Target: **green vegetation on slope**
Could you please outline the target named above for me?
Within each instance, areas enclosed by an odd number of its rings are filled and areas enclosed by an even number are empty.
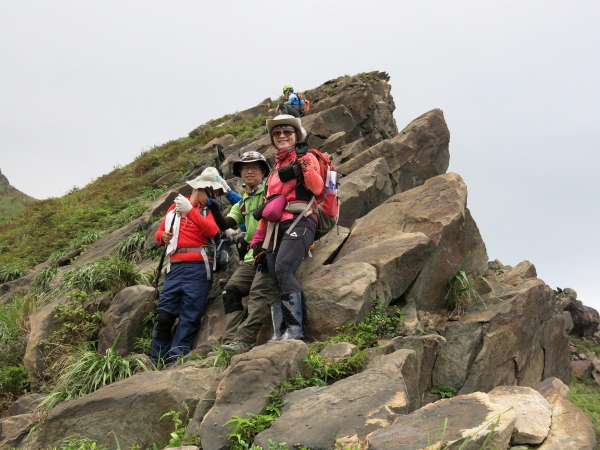
[[[0,225],[7,221],[12,217],[20,213],[28,206],[36,202],[37,200],[20,191],[9,184],[4,184],[3,181],[7,179],[0,173]]]
[[[148,201],[155,199],[165,191],[151,187],[154,182],[167,173],[177,172],[183,175],[195,164],[210,161],[213,156],[209,153],[198,154],[197,148],[217,137],[232,133],[239,142],[262,132],[266,117],[257,117],[243,121],[228,122],[221,126],[204,130],[193,138],[186,137],[171,141],[143,153],[127,166],[119,167],[82,188],[74,188],[62,197],[38,201],[8,222],[0,223],[0,282],[19,277],[28,269],[47,259],[55,252],[63,252],[72,247],[74,242],[91,233],[105,233],[117,229],[138,217],[146,210]],[[222,123],[223,118],[211,122]]]

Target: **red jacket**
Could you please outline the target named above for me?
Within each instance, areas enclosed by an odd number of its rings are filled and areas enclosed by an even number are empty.
[[[218,233],[219,229],[214,220],[211,212],[209,210],[206,218],[200,214],[202,206],[195,203],[189,213],[182,213],[180,224],[177,244],[177,248],[192,248],[201,247],[209,243],[209,239],[213,237]],[[171,261],[175,260],[186,261],[202,261],[203,259],[200,252],[192,252],[178,253],[176,251],[170,255]],[[162,236],[165,230],[166,214],[155,234],[155,239],[163,245]],[[169,209],[167,213],[175,208],[174,203]]]

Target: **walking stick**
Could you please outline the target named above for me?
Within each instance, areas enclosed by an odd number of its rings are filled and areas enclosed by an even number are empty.
[[[155,292],[154,293],[154,298],[157,299],[159,298],[159,294],[158,285],[162,269],[166,255],[168,244],[167,244],[161,256],[161,257],[157,271],[156,277],[154,283]],[[169,231],[171,233],[173,232],[174,222],[177,214],[178,213],[174,212],[172,222],[171,220]]]

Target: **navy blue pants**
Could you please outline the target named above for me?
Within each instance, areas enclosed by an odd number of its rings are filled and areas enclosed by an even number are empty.
[[[159,354],[172,363],[179,357],[186,354],[190,351],[200,326],[200,321],[205,309],[208,295],[212,286],[212,280],[207,280],[206,266],[202,260],[198,262],[184,262],[171,265],[171,270],[166,276],[162,292],[159,297],[157,312],[165,312],[178,317],[179,320],[171,342],[153,339],[151,354],[151,359],[156,360]]]

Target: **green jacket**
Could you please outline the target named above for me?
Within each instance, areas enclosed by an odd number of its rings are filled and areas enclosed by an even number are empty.
[[[243,193],[242,200],[233,205],[228,215],[235,220],[238,226],[245,224],[246,228],[245,241],[250,243],[258,227],[258,222],[253,216],[252,211],[262,205],[264,201],[266,185],[264,181],[261,186],[253,195],[249,195],[245,192]],[[244,258],[244,262],[253,262],[253,252],[249,251]],[[246,214],[242,214],[242,209]]]

